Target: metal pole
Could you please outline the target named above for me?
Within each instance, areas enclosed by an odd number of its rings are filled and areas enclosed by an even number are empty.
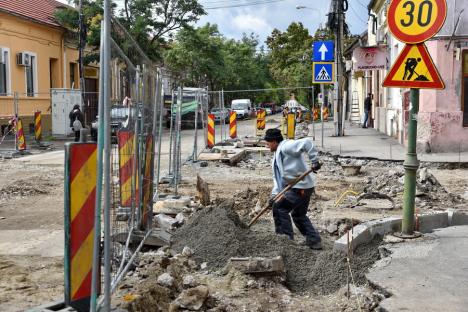
[[[172,91],[172,96],[170,114],[170,133],[169,138],[170,136],[169,145],[169,176],[173,173],[172,166],[172,162],[173,142],[173,119],[174,107],[175,95],[173,89]]]
[[[337,14],[339,23],[338,28],[336,34],[335,47],[336,45],[336,57],[337,75],[336,80],[337,102],[337,114],[338,126],[335,130],[335,136],[343,136],[343,87],[343,80],[342,82],[343,74],[342,54],[343,48],[343,26],[344,20],[343,5],[343,0],[338,0],[336,3],[335,11]]]
[[[224,113],[225,109],[224,100],[224,90],[222,90],[221,93],[221,115],[222,129],[221,134],[222,132],[222,140],[226,140],[227,139],[226,130],[225,118]]]
[[[100,85],[98,108],[98,139],[97,158],[96,199],[95,204],[94,227],[93,252],[92,279],[91,297],[90,306],[90,312],[97,312],[97,301],[98,277],[100,265],[100,253],[101,231],[101,204],[102,192],[103,170],[103,160],[104,138],[104,119],[103,115],[104,109],[104,93]],[[100,59],[104,59],[104,40],[101,40],[100,45]],[[104,81],[103,70],[99,70],[99,82],[101,86]],[[101,25],[101,37],[103,39],[104,23],[102,20]]]
[[[183,95],[181,86],[178,88],[177,105],[178,105],[177,110],[177,127],[176,131],[177,135],[176,137],[175,168],[174,174],[175,174],[175,194],[177,197],[178,193],[178,189],[180,165],[180,161],[181,151],[180,152],[181,144],[181,119],[182,97]]]
[[[417,157],[416,147],[417,129],[417,121],[419,110],[419,89],[411,89],[410,94],[411,103],[410,118],[408,128],[408,139],[407,156],[404,164],[405,172],[404,187],[402,233],[405,235],[412,235],[414,228],[414,214],[415,204],[416,182],[416,175],[419,165],[419,161]]]
[[[316,137],[315,126],[314,112],[315,106],[314,86],[312,86],[312,98],[311,113],[313,128],[313,139],[315,142]]]
[[[196,162],[197,160],[197,148],[198,128],[198,122],[199,106],[200,92],[198,89],[196,93],[196,98],[195,119],[195,123],[194,138],[194,142],[192,156],[192,162]]]
[[[111,193],[110,186],[111,154],[111,138],[110,127],[106,126],[104,129],[104,185],[104,311],[110,311],[111,305],[111,250],[110,207]],[[101,70],[103,70],[103,76],[104,80],[102,84],[104,91],[103,97],[104,109],[104,125],[110,125],[110,80],[111,80],[109,68],[110,62],[110,38],[111,34],[110,23],[110,0],[104,0],[104,57],[101,61]]]
[[[325,106],[325,91],[324,84],[321,84],[322,103],[321,108],[321,146],[323,149],[324,145],[324,123],[323,114],[323,110]]]
[[[161,90],[160,95],[160,109],[158,137],[158,153],[157,166],[156,177],[155,182],[156,180],[156,184],[155,191],[156,189],[155,197],[159,199],[159,182],[160,176],[161,154],[161,148],[163,132],[163,114],[162,114],[164,107],[164,91],[162,81],[162,75],[160,78],[160,82],[159,82]],[[171,157],[170,155],[169,153],[169,157]]]
[[[80,85],[81,95],[82,105],[82,109],[84,109],[84,105],[85,103],[84,99],[85,91],[84,68],[83,55],[83,51],[85,44],[85,40],[84,35],[85,31],[84,22],[84,17],[82,9],[82,0],[79,0],[79,69]],[[87,114],[84,115],[85,119],[86,119]],[[86,122],[88,120],[85,120],[85,124]]]

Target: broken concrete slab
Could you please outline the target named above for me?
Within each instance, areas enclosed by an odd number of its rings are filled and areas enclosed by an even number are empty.
[[[176,228],[180,225],[180,222],[176,219],[169,216],[165,214],[158,214],[154,217],[155,225],[158,227],[167,230],[172,230]]]
[[[151,233],[145,241],[145,245],[157,247],[168,246],[170,245],[172,235],[170,233],[163,229],[154,228]],[[113,235],[112,240],[120,243],[125,244],[128,236],[128,232],[121,232]],[[131,243],[138,243],[142,241],[147,233],[139,232],[134,232],[131,237]]]
[[[271,273],[280,274],[284,273],[284,264],[282,256],[276,256],[278,257],[270,258],[257,257],[237,258],[231,258],[227,266],[227,270],[233,268],[243,273],[253,274],[258,273]]]
[[[180,294],[175,300],[172,305],[177,307],[194,311],[197,311],[201,309],[209,294],[209,290],[207,286],[201,285],[196,287],[184,290]]]
[[[191,203],[191,201],[190,197],[181,197],[179,198],[166,198],[162,200],[160,200],[154,203],[153,208],[153,213],[156,214],[161,214],[176,215],[179,213],[183,212],[185,208],[189,207]]]

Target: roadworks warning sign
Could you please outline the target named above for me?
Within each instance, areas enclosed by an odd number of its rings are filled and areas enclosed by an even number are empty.
[[[383,83],[383,87],[414,88],[445,89],[445,87],[441,78],[424,43],[414,45],[407,44],[390,70]]]

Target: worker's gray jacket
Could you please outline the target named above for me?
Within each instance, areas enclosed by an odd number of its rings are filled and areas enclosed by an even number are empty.
[[[309,159],[313,162],[318,161],[317,155],[318,153],[313,143],[308,139],[304,138],[305,139],[293,140],[285,140],[280,143],[275,153],[272,164],[274,179],[274,186],[272,191],[272,195],[278,194],[290,182],[301,175],[309,169],[304,158],[303,154],[307,152]],[[293,188],[306,189],[313,188],[315,185],[315,180],[312,174],[310,174],[301,181],[296,184]],[[279,177],[275,171],[275,160],[278,167]]]

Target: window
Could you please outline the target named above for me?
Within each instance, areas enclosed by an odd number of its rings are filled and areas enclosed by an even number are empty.
[[[76,88],[76,87],[75,72],[76,64],[74,63],[70,63],[70,88]]]
[[[9,91],[9,52],[8,50],[4,48],[0,48],[0,96],[4,96],[8,95]]]
[[[37,93],[36,68],[36,56],[34,55],[30,55],[30,65],[25,67],[26,79],[26,88],[27,96],[31,97],[35,96],[36,91]]]
[[[468,127],[468,50],[464,50],[463,53],[462,75],[462,101],[463,121],[463,125],[464,127]]]

